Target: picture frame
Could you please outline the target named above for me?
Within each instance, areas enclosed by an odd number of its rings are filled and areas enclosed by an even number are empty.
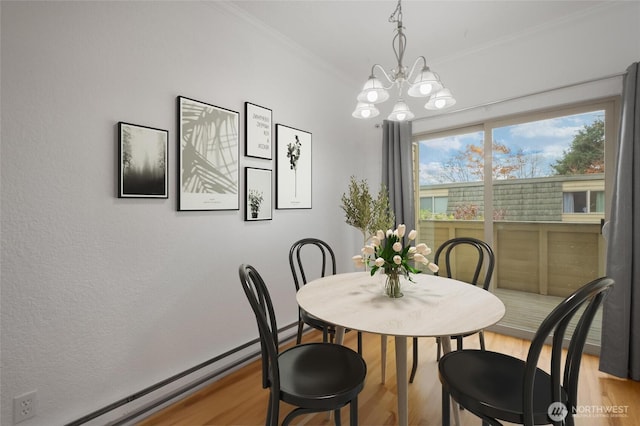
[[[239,210],[239,148],[238,131],[239,113],[228,109],[185,97],[177,97],[178,117],[178,211]]]
[[[118,143],[119,147],[118,198],[168,198],[168,130],[161,129],[120,121],[118,125]]]
[[[276,124],[276,209],[310,209],[312,205],[312,133],[281,124]]]
[[[245,102],[245,156],[271,160],[272,158],[272,110],[249,102]]]
[[[272,170],[249,167],[245,167],[245,221],[249,221],[272,220]]]

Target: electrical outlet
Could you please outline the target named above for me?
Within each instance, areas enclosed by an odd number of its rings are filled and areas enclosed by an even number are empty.
[[[16,397],[15,396],[13,402],[14,414],[13,416],[14,424],[18,423],[33,417],[36,415],[37,402],[36,397],[36,392],[35,390]]]

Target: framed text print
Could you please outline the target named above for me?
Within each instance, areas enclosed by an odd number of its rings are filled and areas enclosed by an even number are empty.
[[[246,196],[245,205],[245,221],[272,220],[272,178],[272,170],[245,167],[245,192]]]
[[[247,102],[245,104],[245,155],[247,156],[272,160],[272,110]]]
[[[276,209],[300,209],[311,208],[312,195],[311,191],[312,145],[312,134],[308,132],[276,123],[276,165],[277,169],[276,174]]]
[[[178,210],[239,210],[239,150],[238,129],[239,113],[184,97],[178,97],[178,110],[179,146]]]
[[[118,122],[119,142],[119,188],[118,197],[123,198],[168,198],[168,185],[167,181],[168,171],[168,131],[122,122]]]

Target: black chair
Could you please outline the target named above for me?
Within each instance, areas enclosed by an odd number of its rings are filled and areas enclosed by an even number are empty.
[[[495,264],[495,256],[491,247],[485,241],[470,237],[461,237],[448,240],[441,244],[436,251],[434,255],[434,262],[439,266],[440,270],[433,275],[445,275],[449,278],[453,278],[463,281],[468,282],[473,285],[482,285],[484,290],[488,291]],[[454,278],[453,276],[455,268],[451,258],[453,250],[457,248],[456,252],[461,256],[460,251],[464,246],[472,250],[465,253],[465,260],[469,258],[467,264],[472,264],[475,260],[475,268],[472,275],[462,277],[459,271]],[[418,340],[415,336],[413,339],[413,359],[412,370],[410,376],[410,383],[413,383],[417,369],[418,361]],[[463,349],[463,338],[472,334],[452,336],[457,342],[457,349]],[[436,338],[437,346],[437,359],[439,362],[442,350],[440,338]],[[481,349],[485,350],[484,334],[482,330],[478,332],[479,336]],[[443,258],[441,262],[441,255]]]
[[[307,281],[307,275],[305,271],[302,253],[304,247],[315,247],[319,250],[321,257],[321,263],[317,261],[316,265],[320,265],[319,274],[323,277],[336,274],[336,261],[334,252],[326,242],[316,238],[303,238],[293,243],[289,252],[289,262],[296,290],[297,292],[302,285],[306,285]],[[311,315],[298,307],[299,315],[297,337],[297,344],[301,343],[302,333],[305,323],[310,326],[323,332],[323,342],[333,342],[336,330],[334,325],[325,322]],[[358,331],[357,340],[358,353],[362,355],[362,334]],[[304,251],[308,254],[307,250]]]
[[[573,412],[577,404],[578,379],[581,357],[587,334],[595,314],[606,294],[613,284],[613,279],[603,277],[589,283],[576,291],[557,306],[540,325],[531,343],[526,361],[492,351],[470,350],[454,351],[444,355],[439,362],[439,375],[442,386],[442,401],[443,425],[449,425],[449,395],[459,404],[482,419],[484,424],[500,425],[500,420],[523,425],[553,424],[574,425]],[[563,370],[561,369],[562,345],[569,321],[585,306],[570,340]],[[542,348],[549,335],[553,333],[549,374],[537,366]]]
[[[312,343],[297,345],[279,353],[278,344],[278,330],[273,306],[267,287],[258,272],[252,266],[242,264],[239,269],[240,281],[254,313],[258,326],[260,338],[262,358],[262,388],[270,388],[270,394],[266,422],[267,426],[278,425],[280,401],[296,406],[285,418],[282,424],[287,426],[294,417],[302,414],[326,411],[334,411],[336,425],[340,425],[340,408],[350,404],[350,425],[357,425],[358,395],[363,388],[366,374],[366,364],[363,358],[353,350],[341,345],[326,343]]]

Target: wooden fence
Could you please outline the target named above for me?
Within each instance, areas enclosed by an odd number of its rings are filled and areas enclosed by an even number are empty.
[[[498,221],[494,222],[492,247],[496,256],[496,265],[491,286],[540,294],[565,297],[581,286],[605,273],[605,243],[600,231],[600,224],[548,222],[519,222]],[[480,221],[442,220],[425,220],[419,222],[419,241],[427,243],[433,250],[446,240],[455,237],[468,236],[484,240],[484,223]],[[465,280],[470,279],[473,268],[465,257],[465,252],[461,251],[452,261],[456,277]],[[433,260],[433,253],[429,258]]]

